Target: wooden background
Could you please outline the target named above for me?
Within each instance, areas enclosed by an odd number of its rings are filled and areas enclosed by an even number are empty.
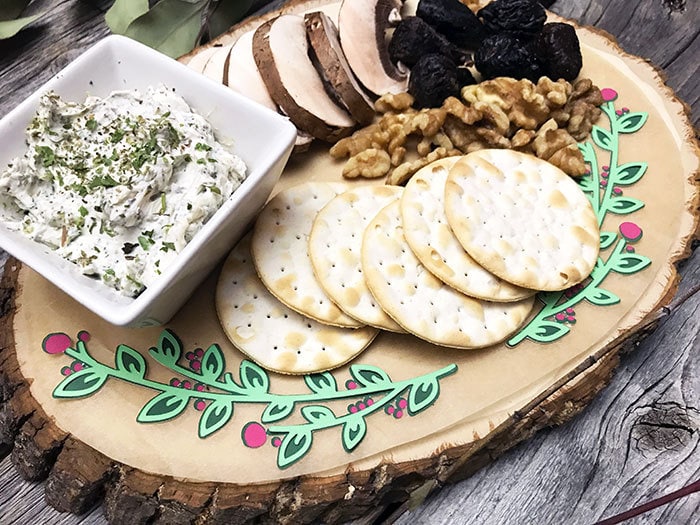
[[[435,490],[418,508],[383,518],[403,524],[532,523],[593,523],[680,488],[700,479],[700,296],[700,253],[697,249],[681,267],[682,282],[676,299],[651,335],[625,355],[612,382],[583,413],[563,426],[541,431],[462,482]],[[558,0],[550,7],[554,12],[603,29],[615,36],[626,51],[645,57],[664,71],[672,88],[693,109],[692,122],[699,125],[700,0]],[[34,8],[53,6],[40,24],[7,41],[0,41],[0,117],[95,41],[108,33],[102,18],[111,1],[65,0],[41,2]],[[0,436],[0,524],[104,524],[101,507],[81,517],[58,513],[44,504],[42,484],[24,482],[15,472],[8,455],[10,451]],[[700,492],[631,520],[630,524],[700,524]]]

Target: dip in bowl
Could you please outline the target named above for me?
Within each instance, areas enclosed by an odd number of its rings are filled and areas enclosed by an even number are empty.
[[[129,39],[111,35],[83,54],[0,121],[0,180],[4,185],[0,245],[93,312],[115,325],[139,327],[166,323],[241,236],[268,197],[289,157],[297,130],[283,117],[242,97],[169,58]]]

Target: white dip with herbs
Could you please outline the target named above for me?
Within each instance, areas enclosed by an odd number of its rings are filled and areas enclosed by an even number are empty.
[[[27,130],[28,149],[24,156],[13,160],[0,176],[0,209],[6,226],[54,249],[62,256],[78,265],[83,273],[99,278],[125,295],[136,296],[153,282],[242,182],[246,176],[246,165],[216,139],[211,125],[201,116],[193,112],[183,98],[161,85],[142,94],[136,91],[117,91],[104,98],[89,97],[83,104],[62,101],[54,92],[42,96],[37,114]]]

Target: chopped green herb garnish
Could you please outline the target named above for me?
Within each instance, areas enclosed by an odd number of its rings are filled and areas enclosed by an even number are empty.
[[[47,146],[36,146],[35,150],[37,154],[37,159],[41,162],[42,166],[46,167],[50,166],[54,164],[56,158],[53,149]]]
[[[164,214],[166,211],[166,197],[165,193],[161,193],[160,199],[161,205],[159,212],[160,215]]]
[[[161,251],[167,252],[172,250],[173,251],[177,250],[176,249],[174,243],[170,242],[166,242],[164,241],[162,242],[163,246],[161,247]]]
[[[95,130],[97,127],[97,121],[93,118],[91,118],[86,121],[86,128],[91,131],[95,131]]]
[[[119,185],[119,182],[112,177],[108,174],[107,175],[94,177],[89,183],[88,186],[91,190],[99,187],[104,187],[109,188],[114,187]]]
[[[206,144],[199,142],[195,145],[195,150],[200,151],[211,151],[212,147]]]
[[[152,238],[142,235],[138,236],[138,241],[141,247],[145,250],[149,250],[151,246],[153,246],[154,242]]]
[[[110,142],[115,144],[121,141],[125,134],[125,131],[120,129],[116,129],[110,136]]]
[[[81,216],[84,217],[89,214],[88,209],[81,205],[78,210]]]

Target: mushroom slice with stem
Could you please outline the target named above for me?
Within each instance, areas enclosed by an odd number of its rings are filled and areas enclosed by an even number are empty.
[[[254,31],[250,31],[241,35],[234,45],[231,50],[227,75],[227,85],[232,89],[252,100],[274,111],[277,111],[277,106],[271,97],[257,67],[253,55],[253,39]]]
[[[338,26],[341,46],[354,73],[365,88],[379,96],[388,93],[399,93],[407,90],[408,71],[400,69],[389,59],[387,30],[400,21],[400,12],[403,2],[399,0],[343,0],[340,8]]]
[[[255,32],[253,39],[254,59],[272,98],[298,128],[322,140],[333,142],[349,134],[356,123],[346,111],[335,103],[326,92],[323,80],[309,57],[308,45],[304,21],[302,17],[294,15],[281,15],[261,25]]]

